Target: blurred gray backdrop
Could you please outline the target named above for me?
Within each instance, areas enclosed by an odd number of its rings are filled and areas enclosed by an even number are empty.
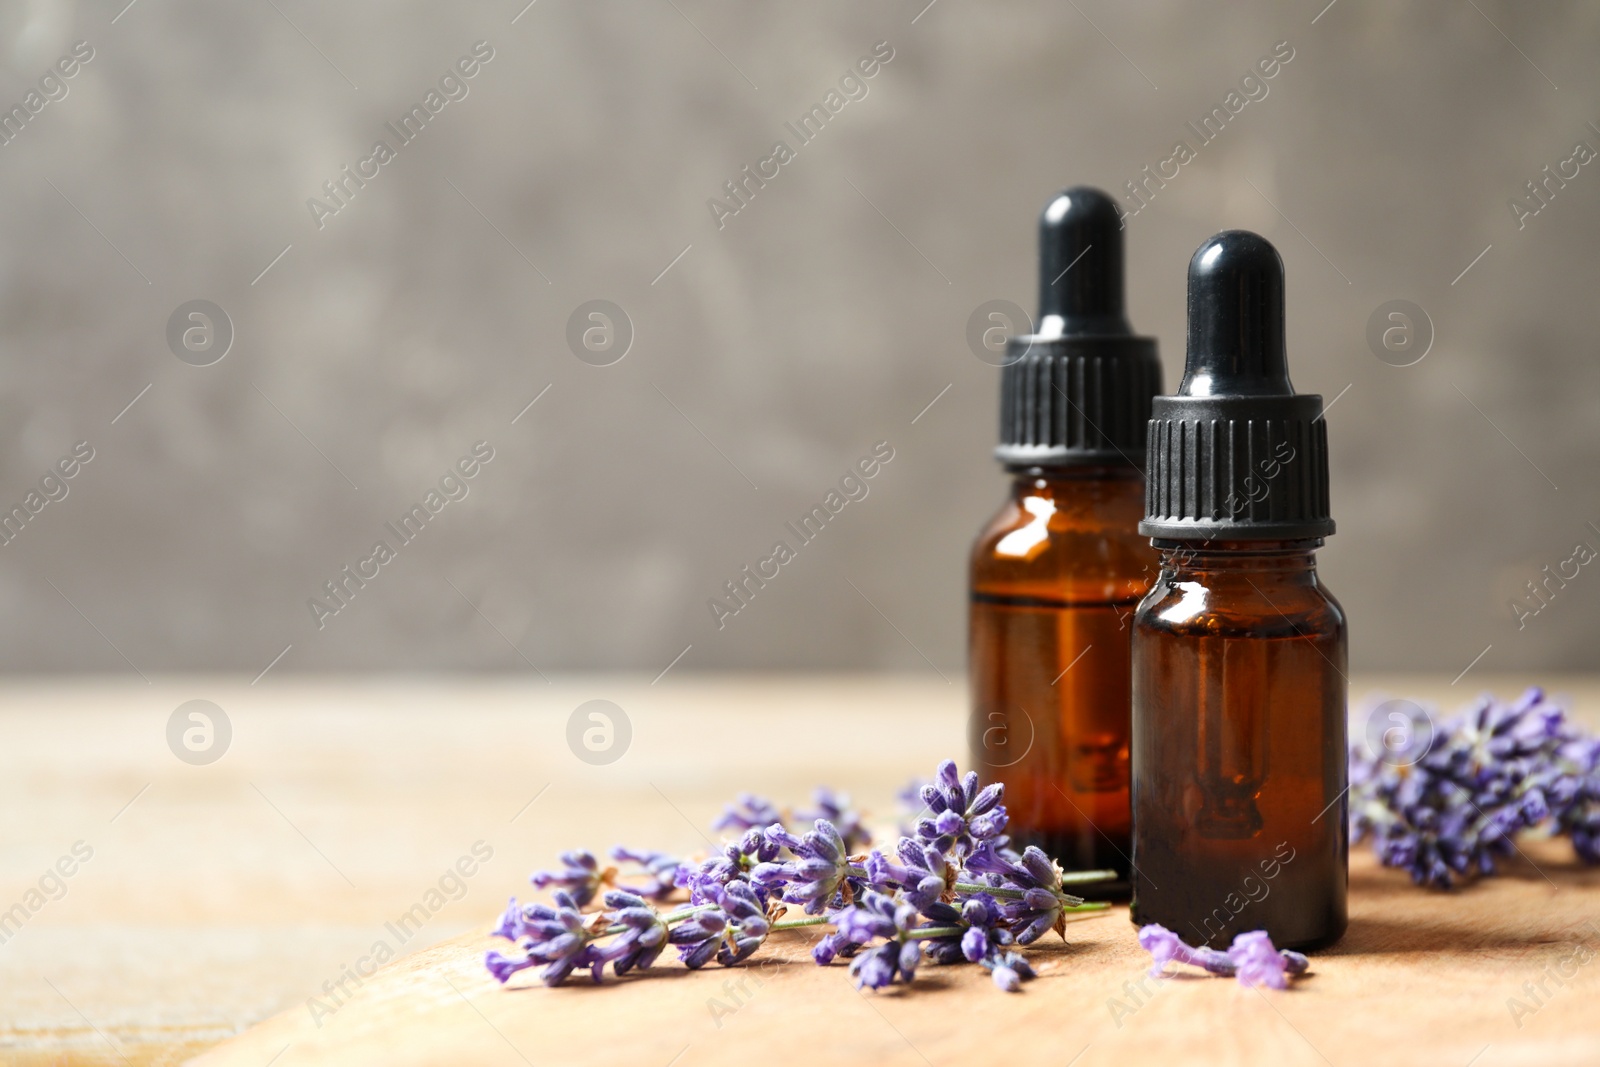
[[[1218,5],[870,0],[779,5],[707,0],[397,2],[20,0],[4,5],[0,164],[0,506],[15,510],[0,553],[0,666],[13,671],[432,669],[888,668],[958,672],[964,655],[964,555],[1007,486],[992,460],[998,371],[968,345],[969,318],[989,300],[1033,306],[1035,214],[1059,186],[1093,182],[1124,200],[1134,325],[1160,338],[1170,388],[1182,363],[1184,272],[1190,252],[1214,230],[1246,226],[1270,236],[1288,264],[1293,378],[1329,400],[1337,534],[1321,555],[1326,579],[1348,608],[1358,668],[1593,668],[1600,627],[1600,520],[1600,370],[1595,266],[1600,228],[1600,6],[1581,3],[1311,1]],[[719,627],[708,602],[758,560],[879,441],[894,455],[815,539]]]

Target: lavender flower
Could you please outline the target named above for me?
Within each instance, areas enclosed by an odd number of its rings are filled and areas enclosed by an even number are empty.
[[[871,835],[863,824],[860,813],[853,809],[850,795],[824,786],[816,789],[813,794],[814,810],[795,811],[795,818],[800,821],[826,820],[836,827],[851,853],[871,844]]]
[[[753,880],[767,888],[786,885],[782,898],[785,902],[802,905],[808,914],[821,914],[826,908],[837,906],[839,899],[849,888],[846,880],[852,871],[846,844],[836,828],[828,820],[817,819],[813,829],[798,837],[776,822],[767,828],[764,835],[768,843],[788,848],[795,858],[784,862],[760,864],[752,873]]]
[[[1227,977],[1235,975],[1235,965],[1228,953],[1206,947],[1192,948],[1170,930],[1158,924],[1147,924],[1138,930],[1138,940],[1141,946],[1152,955],[1152,966],[1149,973],[1153,977],[1161,977],[1169,963],[1175,961],[1199,967],[1214,975]]]
[[[702,968],[714,955],[723,966],[732,966],[748,957],[764,944],[771,927],[764,902],[750,882],[734,881],[709,891],[717,897],[716,905],[698,911],[673,928],[669,941],[679,947],[681,960],[691,969]]]
[[[1560,746],[1558,757],[1569,771],[1552,784],[1550,795],[1552,811],[1558,831],[1570,836],[1576,852],[1582,861],[1589,864],[1600,864],[1600,740],[1592,737],[1574,737]]]
[[[983,841],[1005,842],[1001,836],[1007,823],[1006,809],[1000,803],[1003,793],[1003,785],[996,783],[979,790],[976,771],[961,777],[953,761],[947,760],[940,764],[935,782],[922,787],[919,795],[933,816],[916,822],[916,835],[922,842],[960,861]]]
[[[568,892],[575,903],[580,908],[589,904],[603,886],[610,884],[616,873],[614,868],[601,869],[592,853],[586,850],[575,850],[561,853],[559,858],[564,867],[558,871],[536,871],[530,877],[530,881],[536,888],[543,889],[555,886]]]
[[[675,875],[675,885],[690,889],[691,904],[715,903],[719,900],[714,890],[737,880],[747,880],[753,871],[776,860],[780,852],[780,844],[768,840],[761,830],[750,829],[738,841],[724,844],[720,852],[697,864],[680,864]]]
[[[612,849],[611,858],[615,861],[636,864],[649,883],[635,887],[623,886],[619,887],[641,896],[658,900],[664,899],[672,893],[677,884],[676,880],[681,861],[676,857],[666,852],[649,850],[640,851],[618,846]]]
[[[1057,863],[1036,847],[1030,846],[1018,857],[1008,850],[996,847],[993,841],[984,841],[969,858],[967,870],[986,877],[992,887],[1020,890],[1020,897],[1002,899],[1000,906],[1019,944],[1031,944],[1052,929],[1064,938],[1067,911],[1084,903],[1083,898],[1066,892],[1063,886],[1064,873]]]
[[[1551,821],[1557,831],[1570,834],[1578,855],[1586,862],[1600,862],[1595,836],[1600,822],[1600,743],[1567,722],[1564,710],[1547,700],[1542,690],[1533,687],[1510,705],[1484,695],[1462,715],[1441,724],[1429,751],[1412,765],[1390,766],[1381,753],[1370,757],[1352,748],[1350,771],[1352,839],[1370,838],[1382,864],[1407,869],[1416,883],[1447,889],[1463,877],[1495,873],[1497,858],[1513,851],[1516,834]]]
[[[978,961],[980,965],[991,971],[992,978],[996,986],[1006,992],[1019,992],[1022,980],[1030,980],[1036,976],[1034,971],[1023,956],[1013,951],[997,952]]]
[[[901,837],[897,843],[896,851],[899,862],[886,858],[882,852],[875,850],[866,858],[865,867],[870,885],[882,893],[900,889],[910,902],[922,910],[935,902],[952,897],[957,871],[937,849],[908,837]]]
[[[638,895],[613,889],[605,894],[604,901],[611,910],[604,913],[604,918],[614,926],[624,927],[611,942],[595,952],[594,978],[598,983],[603,964],[609,961],[615,974],[621,976],[636,968],[642,970],[650,967],[669,942],[670,928],[654,908]]]
[[[517,971],[540,964],[546,965],[541,977],[545,984],[553,986],[564,980],[577,966],[591,966],[597,981],[604,961],[597,956],[575,898],[566,889],[554,892],[555,907],[537,904],[521,909],[513,920],[510,915],[516,910],[515,899],[496,932],[502,936],[501,929],[515,929],[521,955],[509,956],[493,950],[486,954],[485,966],[502,985]]]
[[[1309,960],[1298,952],[1276,949],[1265,931],[1252,931],[1237,935],[1228,951],[1224,952],[1203,946],[1197,948],[1189,946],[1170,930],[1157,924],[1147,924],[1138,931],[1140,945],[1151,953],[1153,964],[1150,973],[1153,977],[1162,976],[1169,962],[1175,961],[1197,966],[1216,976],[1237,977],[1240,984],[1249,987],[1264,985],[1286,990],[1290,979],[1307,971]]]
[[[668,939],[670,943],[678,948],[680,961],[691,970],[702,968],[714,957],[726,933],[728,926],[728,915],[718,907],[709,907],[699,911],[672,928]],[[723,892],[722,887],[717,887],[716,892]]]
[[[1299,975],[1307,969],[1308,959],[1301,954],[1285,950],[1281,952],[1274,947],[1268,934],[1258,930],[1237,935],[1228,953],[1237,970],[1237,977],[1240,984],[1247,987],[1263,985],[1282,990],[1288,987],[1290,977]]]
[[[741,793],[735,802],[726,806],[723,812],[712,824],[712,829],[717,831],[734,830],[741,832],[753,829],[761,829],[774,823],[783,823],[782,813],[770,800],[750,793]]]
[[[861,948],[880,938],[884,939],[882,943],[862,950],[851,963],[850,972],[857,988],[880,989],[892,984],[897,976],[909,983],[914,979],[916,968],[921,959],[921,943],[914,936],[919,916],[916,906],[868,889],[857,902],[829,914],[842,941]]]

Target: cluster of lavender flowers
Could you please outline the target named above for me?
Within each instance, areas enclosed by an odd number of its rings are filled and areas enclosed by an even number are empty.
[[[1368,756],[1352,745],[1350,763],[1352,839],[1371,838],[1381,864],[1407,869],[1416,883],[1446,889],[1462,878],[1494,873],[1496,857],[1511,853],[1517,833],[1538,827],[1569,836],[1579,857],[1588,864],[1600,863],[1600,739],[1568,722],[1565,711],[1535,686],[1510,704],[1485,695],[1461,715],[1441,724],[1427,753],[1413,763],[1395,766],[1380,753]]]
[[[1174,961],[1200,967],[1212,975],[1237,978],[1240,984],[1248,987],[1263,985],[1281,990],[1287,988],[1290,978],[1303,974],[1308,966],[1308,958],[1298,952],[1276,949],[1265,931],[1254,931],[1238,934],[1227,952],[1204,947],[1194,948],[1184,942],[1173,932],[1158,924],[1147,924],[1138,933],[1139,944],[1152,955],[1151,977],[1160,977],[1169,963]]]
[[[493,933],[517,944],[515,953],[488,952],[485,966],[502,984],[520,970],[538,966],[546,984],[556,985],[580,968],[600,982],[608,964],[616,976],[647,968],[671,945],[685,966],[734,965],[756,953],[775,930],[812,926],[832,927],[811,950],[819,966],[844,957],[857,988],[881,989],[898,981],[910,983],[922,961],[980,964],[1001,990],[1014,991],[1035,973],[1017,949],[1053,930],[1062,935],[1070,914],[1104,909],[1066,891],[1071,886],[1111,880],[1114,871],[1066,873],[1036,847],[1019,853],[1008,847],[1002,785],[979,788],[976,773],[960,774],[953,761],[945,761],[933,781],[917,789],[923,808],[892,850],[863,852],[871,840],[848,796],[819,788],[813,810],[797,812],[790,821],[767,799],[743,794],[717,821],[714,828],[738,834],[705,859],[682,863],[662,853],[615,849],[611,859],[639,870],[634,878],[582,851],[562,853],[560,870],[533,874],[534,887],[553,890],[553,905],[511,902]],[[657,908],[685,890],[687,901]],[[782,918],[793,905],[804,917]],[[605,907],[587,911],[598,896]]]

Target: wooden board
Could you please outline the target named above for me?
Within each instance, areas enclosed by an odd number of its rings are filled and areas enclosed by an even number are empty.
[[[449,1064],[744,1065],[761,1061],[872,1064],[1045,1063],[1090,1067],[1144,1063],[1183,1064],[1586,1064],[1600,1063],[1600,962],[1600,871],[1576,867],[1565,842],[1541,842],[1499,879],[1448,897],[1416,890],[1401,874],[1378,870],[1364,851],[1352,871],[1352,923],[1337,949],[1316,956],[1310,975],[1287,992],[1245,990],[1234,982],[1197,974],[1150,980],[1125,910],[1071,924],[1067,943],[1054,938],[1031,952],[1045,972],[1019,995],[1002,994],[974,967],[926,967],[909,990],[856,993],[842,964],[818,969],[805,954],[812,939],[800,930],[778,934],[768,963],[687,972],[673,960],[644,975],[547,989],[521,974],[504,990],[482,973],[481,958],[493,939],[468,934],[382,969],[317,1026],[306,1007],[295,1008],[194,1061],[208,1067],[371,1063],[400,1067]]]
[[[290,1067],[300,1063],[628,1063],[633,1067],[692,1067],[756,1054],[936,1065],[994,1063],[1000,1037],[1025,1060],[1059,1065],[1128,1062],[1436,1063],[1480,1067],[1514,1063],[1597,1063],[1594,968],[1586,965],[1535,1012],[1513,1020],[1506,1001],[1570,953],[1581,921],[1600,918],[1600,889],[1557,842],[1535,847],[1503,878],[1448,897],[1422,892],[1357,855],[1350,935],[1296,991],[1264,997],[1220,980],[1170,980],[1145,1004],[1125,989],[1144,969],[1125,918],[1076,923],[1070,945],[1037,950],[1053,967],[1022,996],[1002,996],[975,970],[929,968],[910,993],[855,994],[842,967],[815,969],[798,934],[772,946],[794,960],[758,969],[679,971],[593,988],[499,990],[481,972],[482,933],[533,868],[549,866],[559,849],[620,843],[685,851],[706,847],[705,826],[734,792],[755,787],[781,802],[801,801],[818,781],[849,789],[871,816],[889,817],[897,787],[963,746],[965,692],[937,677],[697,676],[673,672],[653,686],[649,677],[458,679],[182,678],[6,681],[0,693],[0,910],[17,900],[80,838],[95,854],[0,950],[0,1064],[174,1065],[210,1048],[204,1062]],[[593,767],[574,758],[564,739],[573,709],[594,698],[616,701],[632,719],[632,747],[616,764]],[[192,698],[215,700],[233,720],[232,748],[207,767],[179,762],[164,740],[168,716]],[[1511,696],[1527,679],[1473,675],[1455,687],[1441,677],[1355,678],[1352,696],[1403,695],[1457,705],[1482,685]],[[305,1003],[382,938],[401,956],[318,1029]],[[387,931],[480,839],[495,853],[403,943]],[[1547,678],[1591,724],[1600,723],[1600,683]]]

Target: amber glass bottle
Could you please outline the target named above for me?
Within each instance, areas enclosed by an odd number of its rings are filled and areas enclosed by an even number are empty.
[[[1013,477],[1010,497],[977,539],[971,558],[969,652],[972,699],[970,742],[974,765],[985,782],[1005,782],[1010,833],[1016,846],[1038,845],[1069,869],[1116,869],[1124,875],[1121,884],[1098,888],[1101,895],[1126,895],[1131,848],[1129,807],[1130,643],[1132,612],[1155,578],[1157,556],[1136,528],[1142,514],[1144,437],[1151,398],[1161,386],[1154,341],[1134,336],[1124,314],[1121,232],[1114,205],[1103,193],[1082,187],[1063,192],[1046,206],[1040,224],[1041,314],[1036,332],[1011,340],[1002,374],[1002,440],[996,455]]]
[[[1233,230],[1208,240],[1190,263],[1187,371],[1177,396],[1156,399],[1150,431],[1150,482],[1144,531],[1161,552],[1161,573],[1133,620],[1133,920],[1165,925],[1191,942],[1225,949],[1239,932],[1265,929],[1279,948],[1314,948],[1333,943],[1346,927],[1346,623],[1340,606],[1318,579],[1314,552],[1333,529],[1328,506],[1326,436],[1320,396],[1294,394],[1284,357],[1283,266],[1271,244],[1253,234]]]

